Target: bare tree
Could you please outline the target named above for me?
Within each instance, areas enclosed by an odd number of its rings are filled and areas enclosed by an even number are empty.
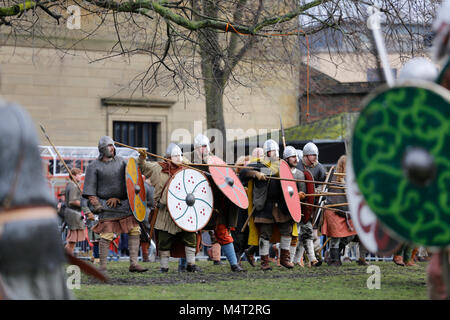
[[[87,28],[83,28],[83,38],[93,37],[103,28],[111,30],[116,39],[116,43],[103,59],[120,55],[131,57],[135,54],[147,54],[152,58],[152,62],[147,69],[135,77],[134,88],[143,92],[150,92],[168,81],[172,83],[170,87],[179,93],[194,92],[205,94],[207,127],[219,129],[226,140],[223,106],[225,88],[230,85],[253,86],[255,78],[274,73],[274,69],[289,66],[298,66],[300,60],[305,61],[305,54],[314,55],[314,39],[321,42],[332,55],[349,49],[359,52],[370,49],[366,24],[368,6],[377,5],[386,16],[385,24],[392,27],[386,30],[387,43],[397,45],[399,50],[414,52],[421,49],[420,45],[423,41],[423,34],[419,34],[416,27],[419,21],[427,30],[434,16],[435,0],[310,0],[191,0],[169,1],[131,0],[127,1],[99,0],[70,1],[50,0],[2,0],[0,7],[0,32],[10,32],[10,36],[27,35],[31,37],[42,36],[58,48],[49,35],[59,27],[65,29],[66,20],[71,18],[66,14],[67,6],[74,4],[82,8],[83,17],[89,17],[92,22]],[[401,39],[409,45],[403,47]]]

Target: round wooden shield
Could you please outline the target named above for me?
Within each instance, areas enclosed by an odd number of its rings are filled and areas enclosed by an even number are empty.
[[[359,238],[363,245],[372,253],[381,256],[389,256],[397,250],[402,243],[401,243],[391,236],[389,232],[382,226],[376,216],[367,205],[363,197],[359,191],[358,187],[354,178],[353,167],[350,158],[347,161],[346,175],[347,187],[347,197],[351,216],[353,224],[357,232]]]
[[[368,97],[354,127],[352,145],[352,159],[355,181],[368,206],[378,218],[397,238],[428,247],[440,248],[450,245],[450,137],[449,130],[450,108],[450,92],[439,85],[426,83],[418,85],[408,85],[389,88],[381,87]]]
[[[209,166],[209,171],[214,182],[217,186],[229,200],[239,207],[243,209],[247,209],[249,204],[248,198],[244,187],[232,168],[226,167],[219,167]],[[226,165],[226,163],[218,157],[212,155],[208,157],[208,164]]]
[[[133,214],[138,221],[141,222],[145,219],[146,210],[147,206],[146,201],[146,195],[144,181],[142,175],[138,166],[137,167],[136,158],[130,157],[127,163],[125,176],[126,182],[127,194],[131,210],[132,210]]]
[[[300,201],[299,198],[297,185],[296,181],[280,180],[283,194],[285,201],[292,218],[296,222],[300,222],[302,216],[301,213]],[[283,160],[280,160],[280,168],[279,170],[280,178],[289,179],[294,179],[293,175],[289,166],[287,162]]]
[[[167,206],[170,214],[174,222],[182,229],[186,231],[193,232],[200,230],[206,225],[212,216],[213,208],[213,196],[211,187],[205,175],[197,170],[189,169],[184,169],[177,172],[171,179],[168,186],[167,201]]]
[[[314,182],[313,184],[314,179],[312,175],[308,170],[304,170],[303,172],[305,176],[305,180],[308,180],[312,182],[305,182],[306,186],[306,190],[307,194],[314,194],[315,192],[315,187]],[[301,210],[302,208],[303,217],[302,215],[301,221],[306,224],[309,220],[314,210],[314,207],[306,205],[302,205]],[[313,196],[307,196],[304,201],[305,202],[314,205],[315,199]]]
[[[450,90],[450,58],[449,58],[446,64],[443,68],[438,77],[436,82],[448,90]]]

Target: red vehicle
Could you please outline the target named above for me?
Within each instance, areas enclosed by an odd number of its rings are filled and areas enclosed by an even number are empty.
[[[53,193],[57,199],[60,199],[64,194],[65,187],[69,179],[69,175],[64,165],[53,148],[52,146],[39,146],[40,154],[43,161],[44,170],[50,187]],[[81,169],[83,173],[81,188],[83,187],[84,178],[84,174],[89,163],[97,158],[99,153],[97,147],[82,147],[60,146],[55,146],[66,164],[70,168],[77,167]],[[121,156],[127,159],[131,157],[138,157],[139,155],[137,151],[127,148],[116,148],[117,155]]]

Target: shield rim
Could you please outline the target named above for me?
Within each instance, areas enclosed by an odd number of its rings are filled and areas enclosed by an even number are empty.
[[[245,188],[239,178],[236,174],[232,169],[231,167],[229,172],[231,172],[235,177],[236,178],[232,180],[236,181],[234,182],[238,181],[245,195],[245,197],[247,204],[245,207],[241,205],[240,205],[231,199],[230,198],[223,190],[218,184],[215,180],[215,177],[211,171],[211,167],[215,167],[216,166],[212,165],[208,167],[208,170],[211,175],[212,179],[213,180],[215,184],[222,193],[224,195],[234,204],[240,208],[246,210],[244,209],[248,209],[249,203],[248,197],[245,191]],[[212,155],[208,157],[208,164],[211,164],[209,159],[219,159],[222,163],[218,165],[226,165],[226,164],[223,160],[216,156]],[[217,167],[215,168],[219,168],[221,167]]]
[[[292,219],[297,223],[299,223],[303,217],[302,212],[300,201],[300,199],[297,200],[299,201],[295,201],[296,205],[298,202],[298,205],[300,213],[299,217],[294,217],[294,216],[291,211],[291,206],[288,204],[292,204],[291,199],[287,199],[288,193],[285,192],[284,185],[288,184],[292,182],[294,184],[297,196],[299,193],[296,182],[283,180],[280,180],[281,187],[282,189],[283,197]],[[279,167],[280,178],[293,179],[294,179],[288,163],[282,159],[280,159],[280,169]],[[288,172],[290,176],[289,177],[285,176],[284,171],[282,176],[281,166],[283,165],[289,170],[285,171]]]
[[[143,222],[145,218],[146,209],[145,211],[144,209],[144,214],[141,220],[137,217],[137,215],[135,205],[135,200],[134,202],[135,197],[139,197],[139,198],[142,202],[144,205],[145,210],[147,206],[146,192],[145,189],[144,181],[142,177],[142,174],[138,165],[137,164],[136,159],[132,157],[130,157],[127,162],[127,164],[125,170],[125,182],[127,193],[127,197],[130,204],[130,208],[133,214],[133,215],[138,222]],[[132,162],[133,162],[136,167],[136,171],[138,176],[137,178],[138,182],[137,184],[141,187],[141,190],[138,194],[134,193],[134,197],[132,202],[130,196],[130,194],[127,183],[129,179],[128,177],[129,173],[128,172],[128,167],[131,161]],[[139,196],[143,191],[144,200]],[[142,182],[142,185],[139,185],[140,182]],[[132,182],[134,181],[130,178]],[[134,182],[133,185],[135,185]]]
[[[173,218],[173,216],[168,205],[167,204],[166,206],[169,213],[170,217],[175,224],[181,229],[184,231],[189,232],[197,232],[203,229],[209,222],[213,215],[214,207],[214,197],[212,192],[212,188],[209,180],[205,174],[203,172],[196,170],[188,168],[185,168],[178,171],[173,175],[169,178],[169,180],[167,184],[167,188],[169,188],[175,176],[185,170],[191,170],[199,173],[203,175],[207,182],[210,188],[212,197],[211,198],[211,211],[209,219],[207,219],[206,223],[195,231],[189,230],[186,229],[179,225]],[[168,204],[168,200],[169,192],[167,192],[166,195],[166,203]]]

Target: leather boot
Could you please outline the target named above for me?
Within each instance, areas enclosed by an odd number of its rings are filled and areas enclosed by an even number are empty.
[[[401,266],[405,266],[405,264],[403,260],[403,257],[401,256],[397,256],[399,255],[393,257],[393,259],[394,263]]]
[[[360,258],[356,261],[358,265],[365,266],[371,265],[366,261],[366,259],[365,258],[368,251],[367,250],[361,242],[359,245],[359,252]]]
[[[267,255],[261,255],[261,270],[265,271],[268,270],[272,270],[271,265],[270,267],[269,256]]]
[[[99,265],[99,270],[103,272],[106,272],[107,260],[109,249],[110,241],[102,238],[102,239],[99,240]]]
[[[414,248],[411,255],[411,259],[413,262],[417,261],[417,257],[416,259],[419,250],[418,248]]]
[[[330,260],[328,264],[328,265],[333,266],[341,266],[342,264],[340,260],[340,253],[339,248],[330,248]]]
[[[290,255],[290,251],[286,249],[281,249],[280,256],[280,264],[285,267],[289,269],[293,268],[294,266],[295,265],[291,262]]]
[[[255,267],[255,260],[254,255],[249,253],[247,248],[246,250],[245,248],[244,253],[249,264],[253,267]]]
[[[242,268],[239,264],[234,264],[236,265],[231,265],[231,270],[234,272],[246,272],[246,270]]]
[[[135,235],[133,236],[129,236],[129,240],[128,242],[129,246],[130,258],[130,264],[129,271],[132,272],[144,272],[148,270],[149,269],[141,267],[137,264],[139,248],[140,241],[140,237],[139,235]]]
[[[148,262],[150,261],[149,256],[149,249],[150,243],[148,242],[141,242],[142,260],[144,262]]]

